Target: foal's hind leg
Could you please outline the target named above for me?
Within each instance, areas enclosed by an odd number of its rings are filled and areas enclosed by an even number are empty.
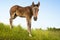
[[[14,20],[17,16],[18,15],[14,14],[12,16],[11,14],[10,21],[10,28],[13,28],[12,21],[13,23],[13,18]]]
[[[12,21],[12,18],[10,18],[10,29],[13,28],[12,23],[13,19]]]

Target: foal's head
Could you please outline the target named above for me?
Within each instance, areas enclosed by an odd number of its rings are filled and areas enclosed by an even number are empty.
[[[34,3],[33,1],[32,6],[33,15],[35,22],[37,19],[38,14],[40,3],[39,1],[38,4],[34,4]]]

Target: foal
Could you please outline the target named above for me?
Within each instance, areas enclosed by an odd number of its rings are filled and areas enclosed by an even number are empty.
[[[13,28],[12,24],[13,18],[14,20],[17,16],[26,18],[27,22],[27,24],[28,30],[27,30],[29,34],[30,37],[31,35],[31,19],[33,15],[35,22],[37,19],[38,14],[40,3],[39,1],[38,4],[34,4],[34,3],[33,1],[31,6],[23,7],[22,7],[18,5],[14,5],[16,6],[11,7],[10,12],[10,28]]]

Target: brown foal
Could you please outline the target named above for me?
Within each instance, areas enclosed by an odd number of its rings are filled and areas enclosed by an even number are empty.
[[[36,22],[37,18],[39,9],[40,3],[39,1],[38,4],[34,4],[34,3],[33,1],[31,6],[22,7],[18,5],[16,5],[12,7],[11,6],[10,13],[10,28],[13,28],[12,24],[13,18],[14,20],[17,16],[26,18],[27,22],[27,24],[28,30],[27,30],[29,34],[30,37],[31,35],[31,21],[32,15],[34,19]]]

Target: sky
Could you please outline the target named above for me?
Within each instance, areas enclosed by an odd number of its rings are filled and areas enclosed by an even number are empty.
[[[37,21],[34,21],[33,17],[32,20],[32,28],[38,28],[47,29],[45,28],[50,27],[54,28],[52,27],[59,28],[60,28],[60,0],[26,0],[22,1],[24,0],[0,0],[0,22],[4,23],[5,24],[9,24],[10,13],[9,12],[10,8],[15,5],[24,6],[22,7],[30,6],[32,3],[34,1],[35,4],[39,3],[37,2],[40,1],[40,5],[38,14],[38,18]],[[17,18],[13,20],[13,25],[20,25],[24,27],[22,28],[27,28],[27,26],[25,18],[17,17]]]

